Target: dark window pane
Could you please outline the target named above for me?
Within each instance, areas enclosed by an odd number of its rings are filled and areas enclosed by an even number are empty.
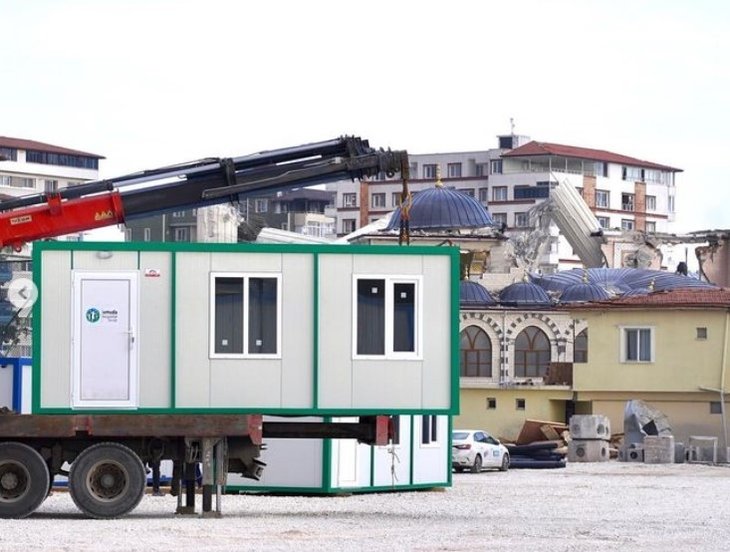
[[[426,444],[430,443],[430,416],[424,415],[422,418],[422,430],[421,443]]]
[[[587,329],[585,329],[576,336],[574,346],[574,363],[584,363],[588,362],[588,338]]]
[[[215,278],[215,337],[214,352],[221,354],[243,354],[243,278]]]
[[[253,354],[275,354],[277,350],[277,278],[257,278],[251,277],[249,281],[248,330],[248,353]]]
[[[400,444],[400,416],[394,416],[391,418],[392,430],[393,434],[392,439],[392,444],[396,445]]]
[[[367,279],[357,280],[357,355],[385,355],[385,280]]]
[[[415,352],[415,284],[411,283],[394,283],[393,314],[393,352]]]

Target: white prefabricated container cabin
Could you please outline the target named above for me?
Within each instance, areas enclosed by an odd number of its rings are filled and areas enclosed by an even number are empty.
[[[259,413],[272,416],[346,417],[373,414],[391,414],[415,421],[420,416],[449,416],[458,412],[458,249],[450,247],[147,243],[35,242],[33,278],[40,293],[34,309],[32,414],[97,413]]]
[[[394,441],[386,446],[374,446],[358,443],[352,439],[268,439],[260,459],[268,465],[260,480],[256,481],[233,474],[228,475],[227,492],[295,493],[329,494],[418,489],[451,486],[451,416],[423,414],[395,416]],[[327,418],[333,421],[348,421],[348,418]],[[310,418],[318,421],[322,418]]]

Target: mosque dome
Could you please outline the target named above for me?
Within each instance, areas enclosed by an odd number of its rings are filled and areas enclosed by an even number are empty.
[[[464,309],[472,309],[487,308],[496,305],[497,302],[485,287],[476,282],[465,280],[460,282],[460,307]]]
[[[515,306],[547,306],[551,305],[551,301],[545,290],[537,284],[530,282],[517,282],[508,286],[502,290],[499,297],[499,301],[502,305]]]

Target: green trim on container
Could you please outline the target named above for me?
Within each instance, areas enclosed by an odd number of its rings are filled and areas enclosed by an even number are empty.
[[[457,263],[452,260],[451,269],[451,318],[452,322],[451,331],[451,396],[450,406],[451,412],[454,416],[460,413],[460,397],[459,380],[460,376],[459,337],[459,314],[460,292],[460,263],[457,256]]]
[[[322,441],[322,480],[320,490],[323,492],[328,493],[332,492],[332,438],[324,438]],[[331,417],[324,417],[324,423],[330,423],[332,419]]]
[[[176,281],[177,273],[176,252],[172,250],[170,255],[171,285],[171,299],[170,342],[170,396],[169,401],[171,409],[176,409],[176,322]]]
[[[318,407],[319,385],[319,255],[315,252],[313,255],[313,337],[312,372],[312,391],[313,395],[312,400],[312,407],[316,409]]]
[[[38,294],[37,300],[33,306],[32,311],[32,385],[31,413],[37,413],[40,409],[41,379],[41,316],[42,290],[41,279],[42,257],[41,250],[34,246],[32,253],[32,275],[33,281],[37,288]]]
[[[403,247],[380,245],[341,245],[319,244],[295,244],[205,243],[170,242],[76,242],[43,241],[34,243],[34,248],[38,247],[43,250],[86,251],[159,251],[229,253],[249,252],[254,253],[289,253],[352,254],[401,255],[428,256],[451,256],[456,263],[452,270],[457,276],[457,288],[458,292],[459,250],[453,247],[415,246]]]
[[[380,415],[449,415],[449,410],[433,410],[403,409],[397,410],[375,409],[337,409],[329,408],[316,410],[312,409],[255,407],[239,408],[180,407],[173,408],[155,407],[132,409],[116,407],[104,409],[82,408],[55,408],[39,408],[38,414],[92,414],[96,415],[117,414],[126,414],[130,415],[139,414],[213,414],[229,415],[238,414],[259,414],[277,416],[310,416],[319,417],[323,416],[350,417]]]
[[[245,494],[325,494],[334,496],[358,493],[374,493],[401,492],[405,490],[423,490],[441,487],[449,487],[452,485],[448,482],[435,482],[431,483],[421,483],[414,485],[404,485],[369,487],[344,487],[334,488],[326,492],[319,488],[315,487],[287,487],[265,486],[260,487],[240,485],[226,485],[225,490],[226,494],[238,493]]]

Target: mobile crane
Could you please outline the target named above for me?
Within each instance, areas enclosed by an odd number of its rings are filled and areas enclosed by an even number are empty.
[[[23,518],[34,512],[48,495],[55,475],[63,473],[64,463],[70,463],[69,488],[74,501],[85,514],[97,518],[112,518],[127,514],[140,502],[146,487],[145,463],[158,471],[161,459],[173,461],[172,492],[178,496],[177,513],[195,513],[195,465],[203,464],[203,516],[220,514],[220,489],[228,472],[258,479],[264,464],[258,458],[263,438],[353,438],[369,444],[386,444],[389,437],[389,416],[360,416],[359,423],[275,422],[264,421],[262,415],[105,414],[97,415],[80,412],[72,415],[0,413],[0,518]],[[408,162],[406,151],[374,150],[366,141],[352,136],[229,159],[208,159],[82,184],[56,192],[26,196],[0,202],[0,246],[20,247],[27,242],[115,224],[158,213],[205,206],[237,200],[258,193],[285,190],[345,179],[358,179],[385,173],[390,176],[400,173],[403,179],[403,200],[407,197]],[[216,493],[216,512],[211,511],[214,488]]]

